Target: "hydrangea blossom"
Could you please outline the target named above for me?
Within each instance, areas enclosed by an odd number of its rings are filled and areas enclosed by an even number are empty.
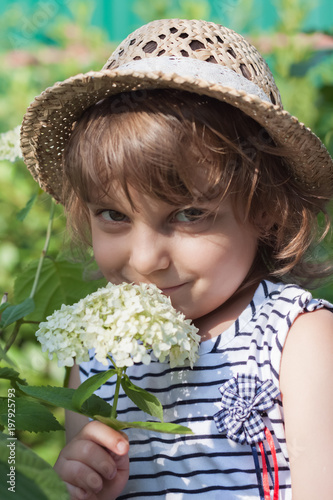
[[[20,125],[15,128],[5,133],[0,133],[0,160],[8,160],[12,162],[19,158],[22,158],[22,153],[20,147]]]
[[[59,366],[72,366],[75,358],[78,363],[89,360],[88,350],[94,348],[96,359],[107,366],[110,354],[117,367],[127,367],[140,362],[150,364],[152,352],[158,360],[162,362],[169,358],[171,367],[184,365],[187,360],[192,368],[197,358],[197,352],[200,338],[195,327],[184,315],[173,308],[169,297],[165,296],[155,285],[140,284],[136,285],[125,283],[114,285],[110,283],[105,287],[99,289],[72,306],[65,305],[48,317],[46,322],[41,323],[36,335],[44,351],[48,351],[52,360],[53,352],[57,354]]]

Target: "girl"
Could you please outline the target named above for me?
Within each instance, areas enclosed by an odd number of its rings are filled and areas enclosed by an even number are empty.
[[[65,206],[75,238],[91,245],[100,270],[109,282],[155,283],[187,317],[193,319],[201,334],[200,357],[193,370],[186,367],[171,369],[168,364],[135,365],[127,371],[133,382],[156,394],[164,406],[165,420],[190,426],[195,434],[184,437],[129,429],[126,436],[99,423],[68,415],[68,441],[54,467],[68,486],[72,499],[102,500],[137,498],[183,499],[187,498],[238,499],[329,500],[333,486],[329,465],[333,441],[333,385],[332,378],[333,328],[332,306],[324,300],[317,300],[299,286],[311,286],[331,272],[324,264],[310,261],[311,249],[329,229],[325,206],[333,194],[333,162],[318,138],[282,108],[279,92],[267,65],[255,49],[233,31],[213,23],[172,19],[153,22],[131,34],[116,50],[101,71],[73,77],[46,90],[29,108],[22,125],[22,147],[27,165],[42,187]],[[104,368],[91,355],[90,361],[72,369],[71,387]],[[119,399],[119,419],[131,421],[145,418],[123,393]],[[113,379],[96,392],[112,404]],[[321,229],[317,227],[317,215],[323,213]]]

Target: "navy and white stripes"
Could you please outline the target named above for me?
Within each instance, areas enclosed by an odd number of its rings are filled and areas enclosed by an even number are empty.
[[[149,366],[137,365],[128,369],[127,373],[135,384],[155,394],[164,406],[164,421],[190,426],[195,435],[185,436],[161,434],[135,429],[126,430],[130,440],[130,478],[120,500],[135,499],[206,500],[208,492],[210,500],[247,500],[259,498],[257,477],[250,444],[237,443],[220,434],[214,422],[214,415],[221,410],[221,395],[219,389],[225,382],[239,374],[252,375],[262,382],[271,380],[279,392],[279,371],[282,349],[290,326],[299,314],[322,307],[333,308],[328,302],[313,299],[310,293],[292,285],[274,284],[264,280],[259,286],[251,302],[232,326],[218,337],[201,343],[199,351],[200,357],[193,369],[181,367],[173,369],[166,363],[152,362]],[[279,395],[274,404],[262,418],[273,437],[277,455],[280,479],[280,500],[291,500],[291,493],[289,463],[285,440],[283,420],[283,408]],[[150,420],[152,418],[136,408],[124,393],[120,393],[118,404],[118,419],[127,421]],[[80,369],[82,381],[97,372],[104,371],[105,367],[92,358],[90,362],[82,363]],[[96,393],[112,404],[115,380],[111,379],[99,389]]]

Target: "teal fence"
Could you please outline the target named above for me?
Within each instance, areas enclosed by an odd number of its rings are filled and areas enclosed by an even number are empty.
[[[8,48],[17,48],[32,45],[36,39],[48,43],[53,43],[48,33],[48,29],[55,18],[60,16],[73,17],[80,15],[88,15],[90,25],[102,27],[111,41],[121,41],[127,34],[152,18],[169,17],[185,12],[194,17],[199,17],[228,25],[230,20],[242,7],[239,0],[94,0],[0,0],[0,21],[6,25],[7,40],[2,41]],[[309,12],[303,23],[303,30],[308,31],[325,31],[333,34],[333,0],[288,0],[296,3]],[[269,31],[279,20],[276,4],[281,4],[282,0],[248,0],[251,7],[251,26],[262,32]],[[247,31],[245,22],[243,31]]]

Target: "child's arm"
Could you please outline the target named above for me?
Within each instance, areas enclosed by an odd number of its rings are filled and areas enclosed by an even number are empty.
[[[317,498],[321,500],[331,500],[333,488],[332,460],[333,448],[333,314],[326,310],[319,310],[314,312],[301,315],[291,328],[283,352],[281,367],[280,387],[283,399],[287,445],[290,458],[293,500],[312,500]]]
[[[62,479],[66,483],[71,495],[71,500],[112,500],[118,497],[128,480],[129,466],[128,454],[129,444],[125,435],[117,432],[102,423],[95,421],[88,423],[88,419],[76,413],[66,412],[66,428],[67,444],[60,453],[54,468]],[[80,385],[78,367],[74,366],[71,373],[69,386],[74,388]]]

